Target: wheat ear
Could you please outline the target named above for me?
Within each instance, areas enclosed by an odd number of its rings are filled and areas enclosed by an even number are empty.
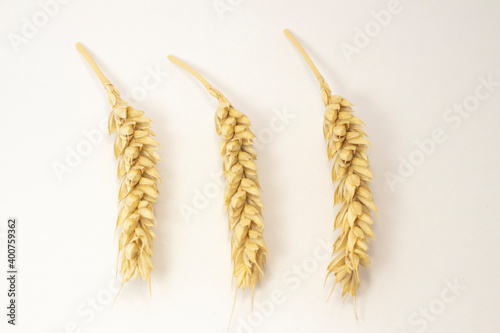
[[[156,136],[151,128],[151,119],[145,117],[143,111],[137,110],[121,98],[118,91],[103,74],[89,54],[81,44],[77,42],[76,47],[86,59],[105,88],[112,108],[108,122],[109,133],[117,132],[114,145],[114,153],[118,161],[117,175],[121,182],[118,199],[122,203],[117,220],[116,228],[120,227],[119,246],[118,257],[121,257],[122,286],[133,277],[134,281],[139,275],[148,282],[151,295],[151,289],[150,274],[153,267],[151,258],[153,254],[153,240],[155,236],[152,229],[156,222],[152,205],[158,196],[157,182],[160,177],[156,168],[157,161],[161,160],[156,151],[159,144],[150,136]]]
[[[240,286],[243,290],[248,287],[252,287],[252,300],[254,290],[257,283],[263,275],[263,270],[268,252],[263,237],[262,204],[259,190],[260,186],[257,175],[257,167],[255,161],[257,157],[253,145],[255,136],[250,129],[250,119],[240,111],[234,108],[231,104],[219,91],[214,88],[198,73],[175,57],[170,55],[169,59],[193,75],[203,84],[210,94],[218,100],[219,104],[215,114],[216,131],[220,138],[220,154],[223,160],[223,173],[226,183],[224,194],[225,207],[228,214],[229,228],[231,243],[231,255],[233,263],[233,275],[236,279],[236,291]]]
[[[340,234],[333,245],[333,253],[337,254],[330,263],[327,269],[327,277],[333,273],[335,277],[335,281],[332,290],[338,282],[343,288],[342,296],[349,294],[356,300],[356,293],[360,285],[359,266],[368,267],[370,263],[368,252],[368,244],[371,238],[375,238],[371,228],[372,223],[371,210],[377,211],[369,186],[372,177],[366,152],[370,144],[363,129],[363,122],[353,115],[352,104],[340,96],[332,95],[329,87],[303,48],[289,31],[285,29],[284,34],[290,39],[300,52],[313,72],[320,84],[322,99],[326,107],[323,128],[324,137],[327,142],[327,153],[329,160],[334,159],[332,173],[332,181],[337,184],[334,196],[334,205],[340,204],[341,207],[335,219],[334,229],[340,229]]]

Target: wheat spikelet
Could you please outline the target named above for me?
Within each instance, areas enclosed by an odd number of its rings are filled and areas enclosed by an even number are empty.
[[[202,82],[210,94],[218,100],[219,104],[215,114],[216,131],[220,138],[220,154],[223,160],[223,173],[226,183],[224,194],[225,207],[228,214],[229,229],[231,241],[231,255],[233,263],[233,275],[236,279],[236,289],[251,287],[253,300],[253,292],[257,283],[263,275],[263,269],[268,253],[263,237],[262,204],[259,190],[260,186],[257,175],[256,156],[253,146],[255,136],[250,129],[250,121],[246,115],[234,108],[231,104],[219,91],[214,88],[199,74],[175,57],[169,55],[169,59],[189,72]]]
[[[335,277],[334,287],[338,283],[343,287],[342,296],[349,294],[356,300],[356,293],[360,285],[359,266],[368,267],[370,263],[368,253],[368,244],[371,238],[375,238],[371,229],[372,221],[371,210],[377,211],[369,186],[372,177],[366,152],[370,143],[363,137],[368,135],[363,130],[363,122],[353,115],[352,104],[342,97],[332,94],[328,85],[314,65],[305,51],[289,31],[285,30],[285,34],[299,50],[314,73],[320,84],[322,99],[326,108],[323,126],[324,137],[327,142],[327,154],[329,159],[333,160],[332,179],[337,185],[334,196],[334,205],[342,205],[335,219],[334,229],[340,229],[340,234],[333,245],[333,254],[337,253],[327,268],[327,277],[333,273]]]
[[[153,204],[158,196],[157,182],[160,177],[156,168],[157,161],[161,160],[156,151],[158,142],[151,138],[155,135],[151,128],[151,120],[145,116],[143,111],[137,110],[121,98],[119,92],[102,73],[86,50],[78,42],[76,46],[89,63],[106,90],[109,101],[112,107],[108,122],[109,134],[116,132],[114,147],[114,153],[118,161],[117,175],[121,182],[118,198],[122,203],[117,219],[116,228],[120,227],[118,259],[121,255],[120,271],[122,275],[122,286],[133,277],[134,281],[139,275],[148,282],[151,294],[150,274],[153,266],[151,258],[153,254],[153,241],[154,235],[152,228],[156,223],[153,210]]]

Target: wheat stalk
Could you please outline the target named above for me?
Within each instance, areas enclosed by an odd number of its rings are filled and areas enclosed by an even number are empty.
[[[117,175],[121,182],[118,197],[119,201],[123,202],[119,211],[115,232],[120,227],[118,259],[121,255],[122,286],[133,277],[134,281],[140,274],[142,279],[148,281],[150,294],[151,294],[151,285],[150,276],[153,265],[151,258],[153,254],[153,239],[155,235],[151,229],[156,223],[152,206],[158,196],[157,182],[160,177],[156,168],[157,161],[161,160],[156,151],[158,143],[150,136],[156,136],[151,128],[151,119],[145,117],[143,111],[137,110],[121,98],[118,91],[103,74],[89,54],[81,44],[77,43],[76,48],[81,52],[100,80],[106,90],[109,101],[112,107],[108,122],[109,134],[117,132],[114,145],[114,153],[118,161]]]
[[[327,268],[327,277],[333,273],[335,277],[335,281],[332,290],[338,282],[343,287],[342,296],[349,294],[356,300],[356,293],[360,285],[359,266],[368,267],[370,263],[368,252],[368,244],[371,238],[375,238],[371,228],[372,223],[371,210],[377,211],[369,186],[372,177],[366,152],[370,144],[363,129],[363,122],[353,115],[352,104],[342,97],[332,94],[328,85],[303,48],[289,31],[285,29],[284,34],[290,39],[300,52],[313,72],[320,84],[322,99],[326,108],[323,126],[324,137],[327,142],[327,154],[329,159],[333,160],[332,179],[337,185],[334,196],[334,205],[340,204],[341,207],[335,219],[334,229],[340,229],[340,234],[333,245],[333,254],[337,253]]]
[[[223,160],[223,173],[226,183],[224,194],[225,209],[228,214],[229,229],[231,241],[231,256],[233,263],[233,275],[236,279],[236,291],[240,286],[243,290],[248,287],[252,287],[252,301],[255,287],[257,283],[263,275],[263,269],[268,253],[263,237],[262,204],[259,190],[260,186],[257,175],[257,167],[255,163],[257,156],[253,148],[255,136],[250,129],[250,119],[244,114],[233,107],[226,97],[213,87],[198,73],[175,57],[170,55],[169,59],[193,75],[203,84],[210,94],[218,100],[219,104],[215,114],[216,131],[220,138],[220,154]]]

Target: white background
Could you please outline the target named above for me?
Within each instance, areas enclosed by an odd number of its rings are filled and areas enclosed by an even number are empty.
[[[197,69],[253,121],[252,130],[262,139],[257,158],[265,208],[265,237],[273,260],[266,265],[267,280],[261,280],[255,294],[256,308],[251,316],[249,291],[238,294],[231,332],[499,332],[499,225],[497,207],[500,191],[499,162],[500,88],[498,83],[488,91],[481,83],[481,77],[500,83],[500,3],[493,1],[401,1],[385,26],[378,24],[371,12],[387,11],[389,1],[229,1],[72,1],[51,8],[53,15],[44,22],[43,7],[36,1],[2,0],[1,5],[0,59],[1,151],[0,267],[6,269],[5,222],[10,215],[19,218],[19,269],[18,326],[14,329],[6,324],[6,280],[0,282],[1,332],[226,332],[232,303],[230,250],[227,234],[227,222],[222,206],[222,189],[212,178],[221,168],[213,117],[217,103],[194,78],[165,59],[173,53]],[[369,154],[374,175],[372,190],[381,216],[374,228],[377,240],[370,246],[371,270],[364,270],[357,301],[359,321],[354,318],[352,299],[342,303],[338,288],[326,303],[332,280],[322,287],[333,236],[333,187],[322,134],[323,108],[317,83],[298,52],[281,32],[288,27],[302,42],[335,93],[345,96],[355,105],[356,114],[366,123],[373,149]],[[112,309],[109,300],[117,283],[114,274],[117,247],[113,232],[118,208],[116,170],[111,138],[105,133],[90,146],[84,132],[96,132],[110,110],[103,88],[73,44],[79,40],[88,48],[109,78],[129,101],[152,118],[162,150],[160,197],[155,207],[158,224],[152,277],[153,297],[149,298],[145,281],[128,283]],[[70,152],[86,146],[91,151],[68,167],[66,160]],[[65,165],[72,171],[57,177],[56,166]],[[25,26],[34,22],[40,26],[28,36]],[[362,40],[358,29],[372,29],[367,40]],[[434,130],[444,140],[428,144]],[[294,116],[285,123],[276,116],[284,112]],[[343,50],[347,44],[359,51],[349,56]],[[148,76],[151,69],[160,73],[158,83]],[[198,213],[189,217],[181,212],[189,207]],[[415,142],[427,142],[427,155]],[[474,98],[476,87],[488,97]],[[454,104],[466,110],[460,114],[453,111]],[[10,40],[24,38],[16,47]],[[451,290],[449,284],[458,284],[460,290]],[[214,4],[230,6],[217,11]]]

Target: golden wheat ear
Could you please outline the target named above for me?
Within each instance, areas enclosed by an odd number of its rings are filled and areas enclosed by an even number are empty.
[[[104,75],[90,55],[81,44],[77,42],[76,47],[85,58],[105,88],[108,99],[112,107],[108,122],[109,134],[116,132],[114,147],[114,153],[118,161],[118,168],[117,175],[121,182],[118,199],[122,204],[119,211],[116,227],[120,229],[118,256],[121,260],[120,271],[122,275],[122,286],[133,277],[135,281],[139,275],[148,282],[151,295],[151,272],[153,265],[151,258],[153,254],[153,240],[155,236],[151,228],[156,224],[153,208],[153,204],[158,196],[158,189],[157,184],[160,177],[156,167],[157,161],[161,160],[157,152],[159,143],[151,137],[155,135],[151,128],[151,120],[145,116],[143,111],[137,110],[121,98],[119,92]]]
[[[233,276],[236,280],[236,289],[251,287],[253,301],[253,292],[257,283],[263,275],[263,270],[268,253],[263,236],[262,204],[255,160],[257,156],[253,148],[255,136],[250,129],[250,119],[240,111],[234,108],[226,98],[198,73],[175,57],[171,55],[167,58],[193,75],[203,84],[210,94],[218,100],[219,105],[215,113],[216,132],[220,137],[220,152],[223,162],[223,173],[226,183],[224,194],[225,207],[228,214],[229,229],[231,242],[231,255],[233,263]]]
[[[324,137],[327,142],[327,153],[329,160],[333,159],[332,179],[337,185],[334,197],[334,205],[340,204],[341,207],[335,219],[334,229],[340,229],[340,234],[333,245],[333,253],[337,254],[327,268],[327,278],[332,272],[336,278],[332,290],[337,283],[343,287],[342,296],[349,294],[356,300],[356,293],[360,285],[359,270],[359,265],[365,267],[369,266],[368,245],[370,238],[375,238],[370,226],[373,222],[371,212],[372,210],[377,211],[369,186],[373,175],[369,168],[368,158],[366,152],[370,144],[363,129],[363,122],[353,115],[352,104],[342,97],[332,94],[328,85],[304,49],[294,37],[289,30],[284,30],[285,35],[289,38],[300,52],[315,75],[320,85],[322,99],[326,108],[323,126]]]

